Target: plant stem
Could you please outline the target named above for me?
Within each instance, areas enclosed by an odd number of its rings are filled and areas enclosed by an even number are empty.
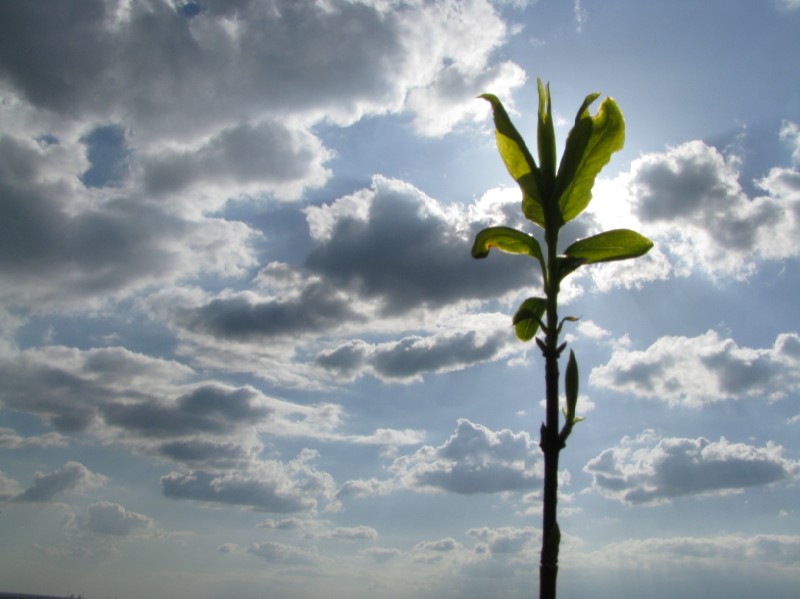
[[[546,406],[546,421],[541,428],[540,447],[544,456],[544,478],[542,543],[540,567],[540,599],[555,599],[558,568],[558,557],[560,542],[560,531],[557,521],[558,462],[562,445],[559,433],[559,407],[558,324],[557,301],[559,289],[559,276],[556,250],[558,237],[558,227],[554,225],[556,218],[554,213],[547,219],[546,238],[548,257],[548,271],[545,283],[547,306],[547,325],[544,345],[542,352],[545,359]]]

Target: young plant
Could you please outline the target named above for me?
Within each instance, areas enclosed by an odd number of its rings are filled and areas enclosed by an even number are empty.
[[[635,258],[646,254],[653,246],[652,241],[629,229],[611,230],[575,241],[559,255],[557,248],[560,229],[584,210],[591,200],[595,178],[614,152],[622,148],[624,143],[624,119],[614,99],[605,98],[595,116],[590,115],[589,107],[600,94],[589,94],[579,109],[557,170],[555,140],[549,84],[545,87],[538,79],[539,96],[537,141],[539,164],[534,158],[497,97],[490,94],[480,96],[492,105],[498,150],[508,170],[522,191],[522,212],[527,219],[544,230],[545,253],[533,235],[512,228],[499,226],[486,228],[477,234],[472,250],[473,258],[486,258],[491,248],[515,254],[524,254],[536,260],[542,272],[544,297],[531,297],[523,301],[513,318],[516,335],[522,341],[535,340],[545,359],[546,416],[540,431],[540,445],[544,458],[544,481],[542,543],[540,567],[540,599],[555,599],[560,532],[557,520],[557,479],[559,456],[575,424],[581,420],[576,414],[579,383],[578,364],[571,349],[565,371],[565,423],[559,428],[559,359],[567,343],[558,344],[564,321],[578,320],[570,316],[558,321],[558,298],[561,282],[582,265]]]

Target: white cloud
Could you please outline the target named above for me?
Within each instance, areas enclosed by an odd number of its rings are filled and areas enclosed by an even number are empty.
[[[42,147],[31,139],[1,136],[0,150],[7,158],[0,167],[0,190],[5,200],[0,207],[0,222],[9,229],[0,236],[0,272],[10,282],[0,290],[0,299],[18,308],[34,306],[40,311],[55,307],[92,308],[160,283],[203,274],[214,274],[224,277],[241,274],[256,263],[251,243],[260,235],[245,224],[194,214],[179,214],[172,205],[149,202],[133,190],[85,190],[78,180],[81,170],[77,164],[63,164],[62,151],[77,152],[77,147],[59,144]]]
[[[698,408],[710,403],[754,397],[775,400],[782,398],[800,386],[800,336],[795,333],[780,334],[771,348],[758,349],[738,346],[732,339],[722,339],[717,332],[710,330],[703,335],[695,337],[671,336],[661,337],[643,352],[618,346],[607,364],[592,369],[589,379],[590,384],[674,405]]]
[[[767,485],[791,479],[800,473],[800,462],[783,457],[784,448],[769,441],[764,447],[729,442],[724,437],[715,442],[702,438],[659,438],[650,430],[635,438],[625,437],[618,446],[605,450],[587,463],[583,470],[593,477],[593,487],[603,495],[629,504],[640,505],[666,503],[680,496],[736,493],[752,486]]]
[[[496,431],[460,418],[455,431],[447,441],[438,447],[424,446],[413,454],[395,459],[390,469],[394,474],[399,487],[427,491],[446,491],[460,494],[491,493],[529,490],[541,483],[541,459],[538,444],[525,432],[515,433],[507,429]]]
[[[574,12],[575,25],[578,32],[582,31],[584,26],[588,19],[588,12],[582,4],[581,0],[574,0],[573,10]]]
[[[494,528],[482,527],[468,530],[466,534],[479,540],[485,544],[485,549],[493,555],[502,555],[517,554],[530,549],[531,546],[540,542],[541,530],[531,527],[518,528],[508,527]],[[483,546],[476,551],[483,552]]]
[[[0,471],[0,500],[10,499],[13,497],[18,496],[22,489],[18,482],[8,476],[2,471]]]
[[[315,538],[331,540],[358,541],[370,541],[378,538],[378,533],[373,527],[363,526],[345,527],[337,527],[331,530],[312,535]]]
[[[659,153],[647,154],[633,161],[630,171],[613,180],[600,180],[595,189],[595,199],[588,209],[600,229],[630,227],[653,239],[655,247],[648,255],[630,264],[623,262],[589,269],[598,286],[603,289],[618,285],[630,286],[651,280],[667,278],[671,273],[682,277],[696,270],[714,279],[729,277],[744,279],[753,274],[761,260],[781,260],[798,256],[798,246],[794,241],[800,234],[800,176],[795,169],[774,167],[765,178],[755,182],[763,194],[750,198],[740,185],[737,160],[728,160],[717,150],[699,141],[692,141]],[[793,139],[791,125],[783,124],[782,137]]]
[[[161,478],[162,492],[167,497],[241,506],[258,511],[289,514],[310,511],[318,506],[319,500],[330,501],[335,493],[335,483],[330,475],[317,469],[310,463],[316,456],[316,452],[304,450],[296,459],[284,464],[275,460],[265,460],[251,466],[248,471],[215,472],[207,471],[173,472]]]
[[[713,568],[736,569],[750,566],[760,569],[788,571],[795,571],[800,560],[800,536],[773,534],[762,534],[750,536],[731,534],[716,536],[685,536],[632,539],[606,545],[585,559],[604,568],[627,569],[631,567],[670,571],[674,568],[698,567],[707,572]]]
[[[123,506],[111,502],[104,501],[93,503],[88,506],[86,515],[77,515],[72,522],[78,529],[94,533],[122,537],[155,532],[156,524],[152,519],[142,514],[126,510]]]
[[[8,428],[0,428],[0,448],[17,449],[31,447],[39,447],[43,448],[52,447],[62,447],[68,445],[66,438],[58,433],[53,432],[40,435],[36,435],[22,436],[12,429]]]
[[[784,120],[782,123],[779,135],[781,139],[789,143],[790,147],[792,148],[792,158],[795,163],[800,163],[800,126],[795,122]],[[796,0],[796,6],[800,9],[800,0]]]

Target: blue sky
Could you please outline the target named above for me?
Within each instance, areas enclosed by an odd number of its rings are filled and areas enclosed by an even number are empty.
[[[797,313],[800,239],[800,4],[795,0],[676,2],[509,0],[205,0],[198,2],[85,0],[78,2],[7,2],[0,4],[0,497],[0,590],[105,597],[530,597],[535,595],[540,534],[543,365],[537,348],[515,340],[509,320],[520,300],[536,290],[538,275],[522,257],[494,254],[479,263],[469,253],[475,232],[492,224],[523,226],[518,193],[497,155],[485,91],[501,97],[524,136],[534,139],[537,76],[550,83],[560,144],[585,94],[596,91],[615,97],[627,120],[626,146],[600,174],[588,212],[562,230],[564,240],[626,225],[652,238],[656,245],[646,258],[579,271],[562,289],[563,313],[582,317],[564,329],[581,367],[580,423],[562,456],[560,597],[794,597],[800,580],[800,514],[798,510],[800,349]]]

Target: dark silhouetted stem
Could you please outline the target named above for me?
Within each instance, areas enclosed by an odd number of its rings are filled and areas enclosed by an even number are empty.
[[[555,599],[558,568],[558,557],[560,542],[560,532],[557,521],[558,462],[562,444],[559,434],[559,409],[558,324],[557,301],[559,289],[559,277],[556,250],[558,234],[558,226],[548,226],[546,230],[548,253],[548,276],[545,282],[547,301],[547,317],[544,346],[540,346],[545,359],[546,395],[546,421],[541,428],[540,447],[544,456],[544,478],[542,543],[540,567],[540,599]],[[554,222],[556,218],[551,218],[549,224]]]

